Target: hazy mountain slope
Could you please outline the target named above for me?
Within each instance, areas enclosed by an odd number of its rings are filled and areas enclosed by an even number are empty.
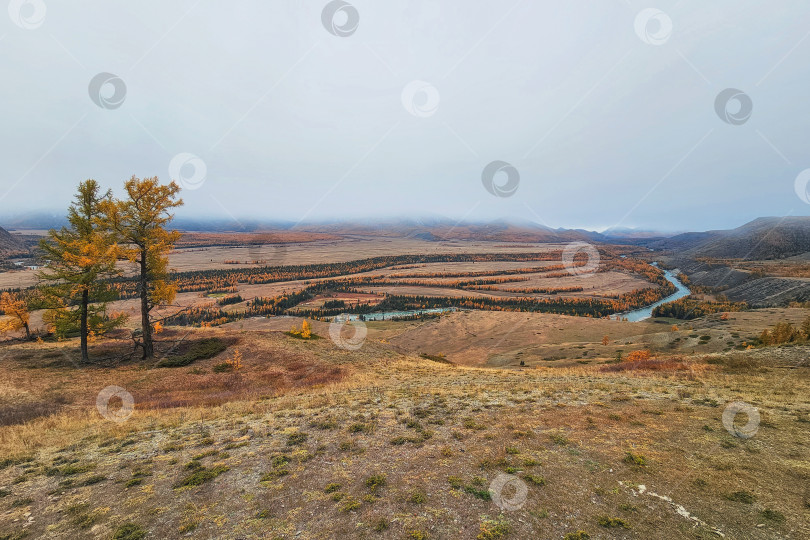
[[[671,238],[654,241],[647,245],[654,248],[678,251],[680,256],[691,257],[741,258],[756,260],[785,258],[798,255],[810,251],[810,216],[775,218],[773,217],[758,218],[735,229],[680,234]]]
[[[722,292],[732,301],[745,301],[755,307],[770,307],[787,305],[791,302],[810,302],[810,279],[794,278],[766,277],[767,278],[753,279],[743,283]]]
[[[605,241],[604,237],[599,233],[581,230],[553,229],[528,222],[519,222],[495,221],[487,223],[461,223],[448,220],[432,220],[430,221],[404,221],[308,224],[295,228],[302,230],[340,235],[370,235],[388,237],[410,237],[433,241],[466,240],[513,242],[547,243],[581,241],[592,242]]]
[[[731,288],[742,284],[752,279],[752,277],[750,273],[719,264],[711,264],[691,259],[681,258],[677,258],[672,260],[670,264],[677,266],[680,270],[688,275],[691,282],[697,285],[712,287],[718,287]]]
[[[27,247],[25,246],[23,242],[16,238],[6,230],[0,227],[0,254],[7,255],[15,253],[23,253],[28,251]]]

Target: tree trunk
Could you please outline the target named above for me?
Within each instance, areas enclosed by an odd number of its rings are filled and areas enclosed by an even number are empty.
[[[80,320],[80,338],[82,362],[87,363],[89,362],[88,347],[88,314],[89,292],[86,288],[82,293]]]
[[[154,357],[154,348],[152,338],[152,329],[149,315],[148,294],[147,257],[146,250],[142,248],[140,258],[140,290],[141,310],[142,328],[143,350],[143,359],[148,359]]]

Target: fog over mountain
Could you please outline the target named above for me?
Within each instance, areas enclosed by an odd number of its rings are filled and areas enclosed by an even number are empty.
[[[78,182],[91,177],[116,190],[132,175],[180,180],[186,204],[177,216],[192,219],[299,221],[432,216],[479,222],[517,217],[550,226],[600,230],[625,227],[670,231],[727,229],[763,215],[806,215],[809,206],[796,193],[796,177],[808,166],[803,143],[810,137],[806,21],[803,2],[720,1],[701,4],[669,3],[652,12],[633,2],[519,2],[494,9],[490,2],[355,2],[351,29],[344,18],[324,19],[324,3],[291,1],[229,5],[195,1],[116,3],[93,0],[75,4],[48,3],[42,18],[0,17],[0,63],[7,83],[0,90],[4,128],[0,134],[0,214],[35,210],[61,212]],[[501,162],[495,167],[487,189],[487,166]]]

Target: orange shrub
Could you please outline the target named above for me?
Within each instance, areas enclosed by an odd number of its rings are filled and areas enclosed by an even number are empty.
[[[644,349],[644,350],[633,351],[626,356],[624,360],[626,362],[635,362],[644,361],[648,360],[652,358],[652,356],[649,350]]]

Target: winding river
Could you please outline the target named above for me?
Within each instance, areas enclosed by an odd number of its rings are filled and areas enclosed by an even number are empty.
[[[690,289],[681,283],[676,277],[674,273],[668,270],[664,270],[664,277],[677,288],[676,292],[648,306],[622,314],[617,314],[615,318],[626,319],[631,322],[636,322],[650,318],[655,307],[674,301],[687,296],[691,293]],[[657,266],[656,262],[651,264]]]

